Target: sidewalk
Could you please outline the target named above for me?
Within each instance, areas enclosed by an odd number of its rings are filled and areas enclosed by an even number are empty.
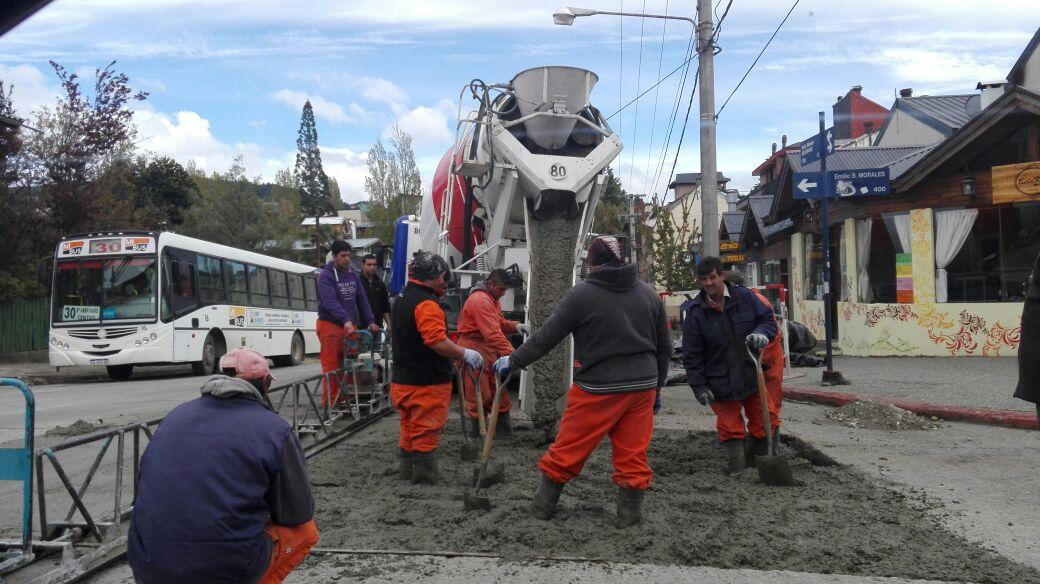
[[[826,387],[821,384],[822,368],[794,368],[795,375],[805,372],[804,376],[788,379],[784,381],[785,398],[839,406],[853,395],[886,401],[923,415],[936,415],[943,418],[1017,427],[1035,427],[1035,405],[1013,397],[1018,377],[1018,361],[1013,358],[976,358],[962,357],[940,358],[860,357],[834,356],[834,368],[842,373],[851,385]]]

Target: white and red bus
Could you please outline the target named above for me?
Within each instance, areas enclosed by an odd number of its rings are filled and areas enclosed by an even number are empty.
[[[136,365],[191,363],[196,374],[217,373],[219,357],[235,347],[251,347],[281,365],[297,365],[306,354],[319,351],[316,329],[317,292],[315,268],[301,264],[167,232],[100,232],[64,238],[57,246],[53,276],[49,360],[56,367],[104,365],[113,379],[128,379]]]

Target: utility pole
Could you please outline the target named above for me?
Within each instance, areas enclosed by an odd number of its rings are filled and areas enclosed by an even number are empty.
[[[712,0],[698,0],[697,50],[699,55],[700,127],[701,196],[703,256],[719,256],[719,224],[717,186],[716,129],[713,58],[714,54],[712,11]]]
[[[628,199],[628,209],[627,213],[618,216],[627,225],[627,229],[629,240],[630,262],[634,264],[638,264],[638,256],[636,242],[636,221],[638,217],[635,211],[635,201],[647,195],[625,194]]]

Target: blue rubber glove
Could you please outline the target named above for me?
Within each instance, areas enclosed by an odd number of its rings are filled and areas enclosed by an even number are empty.
[[[496,361],[493,365],[493,369],[499,377],[504,377],[508,375],[512,368],[509,356],[503,356]]]
[[[692,388],[698,402],[702,405],[708,405],[715,400],[715,396],[708,386],[693,386]]]
[[[656,391],[655,400],[653,410],[654,415],[657,415],[660,411],[662,406],[661,397],[661,391],[659,387],[654,391]]]
[[[483,366],[483,359],[480,353],[472,349],[466,348],[462,359],[468,366],[475,370],[480,370]]]

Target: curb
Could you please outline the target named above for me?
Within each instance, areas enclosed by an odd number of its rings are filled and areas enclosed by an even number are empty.
[[[838,407],[853,401],[863,399],[890,404],[923,416],[933,416],[949,421],[957,421],[1029,430],[1038,430],[1037,415],[1033,413],[977,407],[958,406],[872,395],[867,395],[841,391],[831,391],[813,388],[783,385],[783,397],[790,400],[803,401]]]

